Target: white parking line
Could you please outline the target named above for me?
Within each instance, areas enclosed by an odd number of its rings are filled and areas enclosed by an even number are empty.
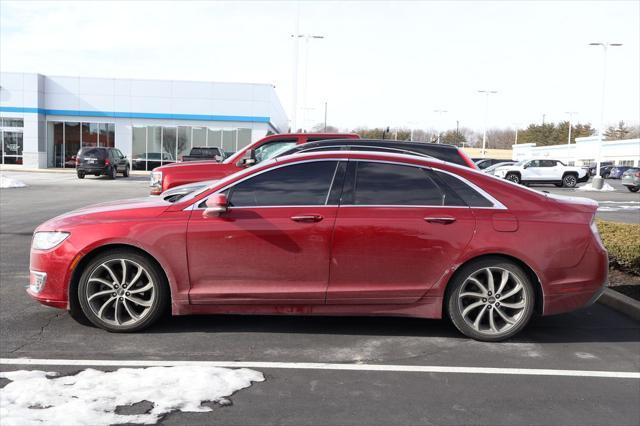
[[[142,360],[137,361],[125,360],[89,360],[55,359],[7,358],[0,358],[0,365],[56,366],[131,367],[182,366],[197,366],[235,368],[275,369],[335,370],[360,371],[436,373],[475,374],[550,376],[606,378],[640,379],[640,372],[602,371],[546,369],[512,368],[463,367],[453,366],[424,366],[402,365],[319,363],[291,362],[260,362],[212,361],[176,361]]]

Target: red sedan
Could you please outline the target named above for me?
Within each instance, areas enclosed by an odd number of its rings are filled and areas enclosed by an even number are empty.
[[[421,157],[385,153],[340,151],[287,156],[241,171],[172,203],[154,197],[98,204],[54,218],[35,229],[31,252],[29,294],[41,303],[69,310],[73,316],[83,315],[100,328],[120,332],[141,330],[155,321],[170,304],[173,315],[202,314],[386,315],[437,318],[448,316],[462,333],[475,339],[493,341],[507,339],[523,329],[533,314],[547,315],[570,311],[590,304],[600,295],[607,276],[608,258],[594,223],[597,204],[590,200],[556,197],[531,190],[471,169]]]

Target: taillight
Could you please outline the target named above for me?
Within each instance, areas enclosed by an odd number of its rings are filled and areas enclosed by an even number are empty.
[[[105,166],[109,166],[110,165],[110,161],[109,159],[105,159]]]
[[[636,177],[640,177],[640,171],[636,172],[635,172],[634,176]]]

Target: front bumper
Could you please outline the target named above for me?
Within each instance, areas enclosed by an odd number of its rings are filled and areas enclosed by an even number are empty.
[[[26,289],[27,293],[35,300],[45,305],[63,309],[69,309],[69,303],[68,290],[74,268],[80,259],[81,254],[74,249],[72,244],[69,240],[65,240],[61,245],[50,250],[31,250],[30,257],[30,282]],[[36,274],[46,274],[46,279],[42,288],[38,291],[33,281]]]
[[[591,174],[587,173],[583,177],[578,179],[578,183],[580,183],[587,182],[589,179]]]

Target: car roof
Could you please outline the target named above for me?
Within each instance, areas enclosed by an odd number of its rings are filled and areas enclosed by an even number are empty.
[[[416,155],[434,157],[460,165],[469,166],[467,162],[458,147],[452,145],[444,144],[424,143],[411,141],[407,141],[372,139],[356,139],[348,140],[342,139],[340,140],[327,140],[310,142],[293,147],[286,151],[281,153],[280,156],[290,155],[301,152],[326,147],[352,147],[388,149],[407,151],[405,154],[410,152]]]
[[[298,153],[275,158],[264,163],[264,167],[269,167],[274,163],[287,163],[319,159],[324,159],[347,160],[351,159],[358,160],[373,160],[395,162],[420,165],[425,167],[445,165],[467,171],[472,170],[476,172],[481,173],[475,169],[431,157],[423,156],[417,156],[408,154],[373,151],[339,150],[334,151],[329,151],[302,153]],[[259,163],[262,168],[263,163]]]

